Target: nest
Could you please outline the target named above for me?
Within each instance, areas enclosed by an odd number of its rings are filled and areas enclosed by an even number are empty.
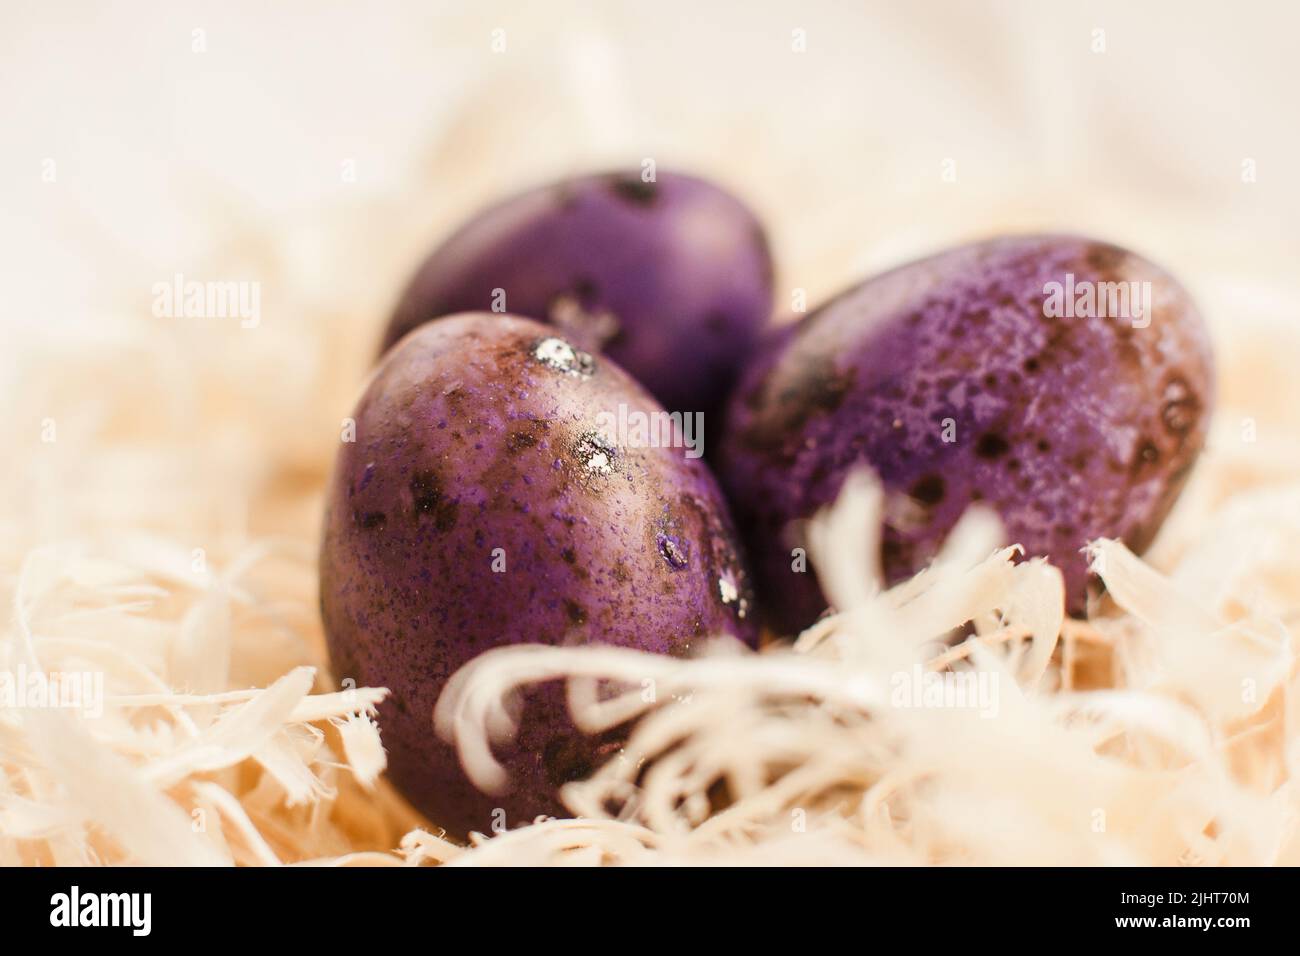
[[[384,753],[372,713],[383,689],[333,687],[322,650],[314,591],[315,521],[329,455],[280,440],[281,415],[247,414],[270,394],[220,404],[220,379],[259,380],[229,363],[238,350],[200,350],[181,356],[148,340],[143,329],[107,346],[42,359],[76,375],[27,381],[24,407],[38,410],[52,440],[26,444],[34,467],[10,497],[7,542],[46,538],[6,552],[5,587],[12,612],[0,653],[0,864],[692,863],[1299,864],[1300,718],[1294,628],[1300,607],[1300,499],[1290,447],[1232,434],[1240,420],[1225,412],[1179,510],[1147,560],[1114,541],[1094,542],[1091,559],[1109,594],[1087,622],[1063,617],[1061,575],[1043,560],[1016,562],[991,514],[969,512],[932,568],[889,590],[879,586],[878,542],[861,531],[878,525],[882,493],[865,472],[811,525],[811,550],[836,609],[797,640],[753,653],[721,640],[690,661],[610,648],[505,647],[474,660],[449,685],[434,716],[441,732],[455,734],[468,772],[487,789],[502,782],[490,743],[513,733],[507,703],[517,687],[565,676],[575,720],[593,733],[639,717],[625,750],[562,795],[578,819],[543,821],[456,847],[383,784]],[[282,345],[290,380],[261,378],[267,391],[289,392],[300,341],[268,334],[268,357]],[[239,525],[261,511],[292,526],[252,537]],[[179,360],[206,373],[182,379],[167,373]]]
[[[137,293],[51,333],[31,328],[10,344],[22,363],[6,385],[0,530],[0,585],[8,607],[0,642],[0,864],[828,864],[1300,864],[1300,714],[1295,632],[1300,608],[1300,397],[1293,380],[1300,344],[1286,296],[1254,283],[1213,248],[1197,250],[1177,222],[1141,238],[1191,284],[1215,328],[1221,388],[1210,444],[1154,547],[1140,558],[1115,541],[1093,542],[1092,560],[1109,593],[1086,622],[1063,617],[1060,574],[1041,560],[1020,561],[989,514],[967,514],[933,568],[889,590],[880,586],[875,542],[861,532],[878,524],[880,492],[864,473],[815,524],[811,550],[836,609],[791,645],[773,642],[755,654],[721,640],[690,661],[601,647],[500,649],[475,660],[456,677],[431,717],[458,740],[467,771],[486,787],[501,782],[490,744],[511,734],[508,700],[519,686],[566,676],[575,721],[593,731],[640,717],[623,751],[562,795],[577,819],[545,821],[455,846],[388,788],[374,710],[383,689],[336,686],[329,674],[317,609],[315,560],[325,479],[394,291],[429,238],[429,222],[447,222],[528,171],[517,142],[552,143],[543,125],[532,138],[476,101],[467,104],[481,153],[507,157],[487,174],[468,154],[435,156],[428,182],[404,197],[253,229],[221,223],[203,277],[260,276],[262,322],[155,318]],[[973,203],[921,235],[907,195],[876,223],[916,254],[995,229],[1042,225],[1027,210],[1054,207],[1076,228],[1104,234],[1124,204],[1032,200],[997,223]],[[823,293],[863,272],[810,233],[849,234],[827,185],[828,220],[810,221],[801,199],[770,194],[761,206],[789,249],[804,250],[795,284]],[[909,256],[883,246],[866,271]],[[138,292],[160,277],[139,273],[123,285]]]

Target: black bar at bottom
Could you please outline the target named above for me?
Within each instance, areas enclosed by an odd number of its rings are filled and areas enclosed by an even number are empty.
[[[98,936],[129,944],[146,939],[213,944],[278,940],[334,947],[348,940],[382,946],[451,925],[473,940],[475,926],[491,932],[494,945],[511,930],[534,939],[587,938],[598,923],[637,935],[714,922],[721,928],[760,930],[774,920],[825,931],[840,924],[866,943],[878,932],[971,933],[983,925],[1027,939],[1125,938],[1182,939],[1195,934],[1227,944],[1256,929],[1278,931],[1289,925],[1294,894],[1290,870],[987,869],[727,870],[523,870],[281,868],[272,870],[90,869],[9,869],[1,876],[0,915],[9,942],[33,934]]]

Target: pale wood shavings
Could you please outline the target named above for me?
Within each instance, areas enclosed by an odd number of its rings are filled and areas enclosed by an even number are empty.
[[[333,807],[340,791],[372,787],[385,763],[373,712],[385,691],[374,688],[318,693],[313,666],[296,666],[262,688],[238,689],[230,687],[236,630],[266,626],[231,606],[257,601],[211,567],[195,578],[166,567],[165,549],[139,547],[139,542],[110,558],[95,555],[86,544],[31,552],[8,588],[15,613],[0,642],[2,673],[31,680],[57,675],[75,687],[84,677],[86,697],[73,706],[48,706],[32,698],[0,702],[0,857],[12,863],[91,863],[275,865],[346,850],[354,841],[324,813],[305,824],[292,817],[294,805]],[[378,834],[378,849],[389,850],[400,832],[395,826]],[[338,729],[342,757],[330,747],[319,725]],[[335,768],[354,762],[358,773],[340,776]],[[244,561],[238,573],[252,578],[255,562]]]
[[[996,548],[996,529],[979,517],[962,528],[935,566],[912,582],[883,591],[871,563],[822,577],[842,612],[813,626],[793,647],[770,646],[760,655],[727,650],[690,661],[667,661],[625,650],[520,647],[491,652],[462,669],[437,705],[437,726],[457,742],[470,775],[496,785],[502,780],[488,743],[504,730],[494,722],[513,688],[565,674],[578,683],[604,679],[636,689],[650,676],[664,704],[648,705],[634,691],[599,704],[590,691],[569,695],[577,721],[592,732],[642,714],[623,752],[564,794],[580,823],[535,825],[479,843],[456,863],[644,863],[721,859],[739,863],[751,852],[770,862],[823,862],[861,862],[864,850],[883,861],[910,863],[1266,864],[1274,862],[1291,837],[1297,806],[1282,767],[1294,768],[1295,749],[1278,730],[1284,709],[1265,704],[1295,695],[1294,638],[1279,618],[1264,611],[1227,621],[1224,601],[1204,605],[1116,542],[1096,542],[1093,559],[1117,607],[1108,617],[1085,622],[1064,619],[1061,576],[1042,561],[1014,564],[1015,551]],[[879,506],[879,494],[865,476],[848,484],[840,503],[811,525],[815,562],[850,562],[864,555],[842,521],[857,526]],[[1131,645],[1139,650],[1115,659],[1107,689],[1075,690],[1081,648]],[[917,686],[945,676],[987,680],[988,695],[971,703],[916,699]],[[997,622],[952,647],[939,640],[967,619]],[[657,843],[623,841],[637,827],[658,835]],[[704,797],[726,786],[726,804],[718,809]],[[1183,560],[1200,560],[1194,545]],[[1051,666],[1060,681],[1043,681]]]
[[[563,796],[581,820],[544,822],[459,847],[422,822],[382,779],[383,754],[373,717],[382,689],[330,690],[314,673],[326,662],[314,611],[313,508],[304,512],[304,537],[274,536],[228,552],[212,544],[196,562],[193,546],[137,531],[15,553],[4,583],[15,612],[0,644],[0,666],[97,671],[104,679],[101,716],[0,707],[0,860],[13,863],[158,862],[343,865],[515,863],[629,864],[784,862],[1216,864],[1296,862],[1300,733],[1293,629],[1300,614],[1300,572],[1291,543],[1300,532],[1300,487],[1281,485],[1206,498],[1205,486],[1224,480],[1214,458],[1156,552],[1166,556],[1160,568],[1112,541],[1092,549],[1109,593],[1087,622],[1063,618],[1061,576],[1043,561],[1020,561],[988,514],[974,513],[959,525],[933,568],[891,589],[880,586],[874,548],[861,540],[881,497],[868,476],[857,478],[836,507],[810,525],[814,556],[841,611],[814,624],[792,647],[776,643],[757,655],[725,642],[686,662],[608,648],[513,648],[489,653],[456,675],[434,714],[439,731],[458,740],[471,774],[487,788],[504,782],[490,745],[514,733],[506,698],[519,685],[565,676],[578,724],[592,731],[640,718],[624,750]],[[997,692],[980,707],[926,706],[923,681],[955,674],[996,679]],[[954,643],[953,635],[969,621],[974,633]],[[657,688],[653,701],[640,692],[647,677]]]
[[[430,165],[430,181],[470,184],[469,188],[416,190],[423,198],[287,223],[237,243],[213,274],[267,275],[266,321],[256,331],[103,309],[49,337],[33,327],[0,422],[0,436],[21,466],[0,470],[0,593],[12,612],[0,632],[0,669],[102,674],[102,715],[0,704],[0,864],[236,863],[242,865],[949,863],[1300,864],[1300,714],[1295,635],[1300,616],[1300,413],[1291,381],[1300,347],[1291,296],[1217,270],[1221,243],[1199,251],[1175,217],[1146,216],[1201,285],[1207,315],[1226,317],[1220,395],[1209,445],[1154,547],[1139,559],[1114,542],[1095,543],[1109,591],[1085,622],[1062,618],[1059,574],[1040,561],[1019,562],[987,513],[967,517],[934,568],[888,590],[879,583],[873,521],[880,495],[865,475],[826,517],[812,522],[813,555],[839,609],[788,646],[775,642],[758,655],[720,644],[699,660],[677,661],[603,648],[519,648],[487,654],[457,676],[438,706],[439,730],[458,739],[471,773],[488,787],[503,781],[490,744],[514,732],[505,700],[516,685],[566,676],[579,723],[592,729],[641,718],[622,752],[563,795],[582,820],[543,822],[458,847],[416,814],[388,785],[372,718],[382,688],[334,689],[318,621],[315,566],[322,490],[347,415],[371,364],[378,317],[437,222],[450,222],[511,178],[481,155],[516,156],[511,150],[442,150]],[[851,233],[807,216],[807,195],[778,190],[766,200],[788,248],[824,248]],[[997,682],[984,707],[926,706],[926,680],[957,674]],[[916,232],[913,204],[892,225],[910,240],[868,251],[869,265],[959,237],[951,223]],[[800,262],[826,292],[845,281],[840,263]],[[1034,209],[1063,201],[1056,189],[1007,216],[1013,225],[1039,225]],[[509,144],[519,131],[500,116],[482,143]],[[464,129],[482,130],[482,102],[465,104]],[[982,207],[960,229],[984,233],[995,227]],[[599,681],[626,682],[630,692],[602,700]],[[1092,217],[1085,201],[1073,213],[1103,228],[1111,207]],[[44,421],[58,425],[56,442],[37,438]],[[130,275],[131,288],[146,288],[159,276]],[[638,693],[647,676],[658,688],[653,702]]]

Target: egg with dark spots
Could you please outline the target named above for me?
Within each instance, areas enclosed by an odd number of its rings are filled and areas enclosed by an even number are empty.
[[[728,633],[754,646],[756,637],[749,580],[726,508],[710,472],[683,447],[620,444],[602,413],[667,414],[649,395],[615,364],[559,337],[555,328],[517,317],[471,313],[427,324],[403,340],[381,363],[355,410],[355,441],[341,444],[328,496],[320,569],[321,606],[335,678],[391,689],[378,714],[392,781],[433,823],[459,835],[492,829],[497,807],[510,827],[564,811],[556,796],[558,786],[587,772],[619,746],[620,734],[586,738],[570,724],[560,684],[545,684],[522,695],[517,742],[495,749],[512,776],[510,792],[493,796],[479,792],[464,774],[453,746],[434,735],[433,706],[450,675],[490,648],[520,643],[613,645],[682,656],[702,637]]]
[[[772,265],[763,228],[750,210],[730,193],[700,178],[663,172],[647,183],[638,171],[577,177],[524,193],[480,213],[438,247],[419,268],[401,298],[383,339],[385,351],[413,328],[444,315],[472,311],[506,312],[549,322],[583,351],[609,355],[672,411],[703,413],[712,420],[770,316],[772,295]]]
[[[839,296],[809,316],[748,368],[733,397],[720,463],[721,477],[748,539],[759,591],[777,628],[792,633],[812,622],[826,605],[811,567],[803,572],[791,549],[803,546],[800,522],[834,499],[850,469],[864,463],[879,475],[888,493],[881,556],[886,577],[894,583],[926,566],[965,509],[979,500],[1000,514],[1010,542],[1021,543],[1029,556],[1046,556],[1064,572],[1069,611],[1083,612],[1091,585],[1083,548],[1096,537],[1118,537],[1139,553],[1149,545],[1177,497],[1204,443],[1213,402],[1214,378],[1208,333],[1195,305],[1174,277],[1140,256],[1113,245],[1073,236],[1005,237],[960,247],[879,275]]]

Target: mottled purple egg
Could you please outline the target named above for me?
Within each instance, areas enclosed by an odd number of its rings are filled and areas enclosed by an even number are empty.
[[[660,172],[655,182],[644,182],[639,174],[606,174],[570,179],[516,196],[479,214],[443,243],[422,264],[403,295],[384,337],[384,350],[423,322],[451,313],[471,311],[507,312],[549,322],[578,347],[610,356],[672,411],[710,413],[719,408],[771,312],[772,267],[764,231],[754,216],[736,197],[699,178]]]
[[[1070,612],[1083,611],[1090,582],[1083,548],[1092,538],[1117,537],[1139,552],[1149,545],[1175,500],[1205,440],[1214,385],[1209,339],[1201,317],[1185,291],[1169,274],[1131,251],[1090,239],[1066,236],[1004,237],[957,248],[869,279],[809,315],[782,346],[763,355],[744,375],[731,404],[720,474],[750,544],[759,593],[777,627],[790,633],[810,623],[826,607],[812,568],[801,574],[791,549],[803,545],[799,522],[833,499],[850,469],[862,462],[876,471],[888,490],[882,561],[890,582],[924,568],[967,506],[980,500],[1000,514],[1011,542],[1021,543],[1029,556],[1047,556],[1064,572]]]
[[[681,656],[709,636],[728,633],[752,645],[756,641],[749,582],[724,502],[707,468],[681,448],[633,440],[608,417],[665,414],[656,402],[612,362],[575,348],[548,326],[516,317],[472,313],[426,324],[387,354],[355,410],[355,441],[341,445],[328,497],[320,567],[321,606],[335,677],[392,690],[379,715],[392,780],[435,824],[459,834],[492,828],[497,807],[509,826],[564,812],[555,793],[620,746],[621,734],[585,737],[571,725],[558,683],[523,694],[518,741],[495,751],[511,774],[512,790],[496,797],[479,792],[465,776],[453,747],[435,736],[431,715],[440,691],[457,668],[489,648],[528,642],[554,645],[601,643]]]

